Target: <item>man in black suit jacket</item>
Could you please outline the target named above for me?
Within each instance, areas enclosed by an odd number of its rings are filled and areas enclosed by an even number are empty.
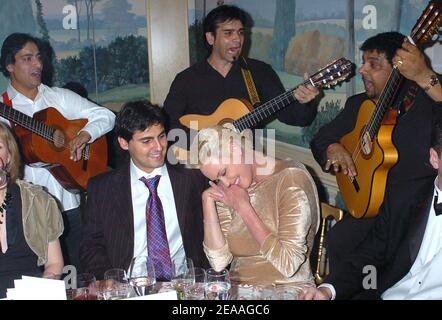
[[[342,299],[354,297],[366,299],[372,298],[393,299],[442,299],[440,270],[442,266],[442,243],[439,238],[442,230],[442,116],[438,116],[431,135],[431,144],[429,160],[432,166],[438,173],[437,178],[431,183],[426,185],[423,191],[424,196],[412,210],[412,214],[404,216],[386,213],[381,216],[376,222],[374,230],[359,248],[357,252],[351,256],[326,278],[325,283],[317,288],[306,288],[299,298],[304,299],[328,299],[332,298]],[[370,272],[361,272],[364,266],[369,266]],[[400,218],[405,220],[405,224],[397,224]],[[388,244],[392,242],[398,244],[394,247]]]
[[[336,172],[340,170],[351,176],[356,174],[352,156],[340,143],[340,139],[354,128],[361,104],[369,98],[377,103],[396,62],[399,71],[406,78],[395,104],[399,114],[392,136],[392,141],[399,154],[398,162],[389,170],[386,186],[384,201],[380,208],[378,217],[372,218],[356,219],[349,215],[335,225],[328,234],[326,242],[331,272],[349,254],[351,254],[368,235],[376,220],[387,211],[402,215],[408,214],[415,198],[419,197],[419,193],[426,184],[434,180],[435,174],[428,160],[428,151],[430,147],[430,137],[433,120],[441,110],[442,93],[440,84],[431,85],[433,77],[440,79],[426,63],[423,55],[419,49],[408,43],[404,43],[404,35],[396,32],[388,32],[379,34],[366,40],[361,47],[363,54],[363,63],[359,70],[364,82],[365,92],[348,98],[344,108],[336,118],[320,129],[311,142],[311,150],[318,163],[328,171]],[[412,84],[416,89],[413,104],[405,103],[411,99],[403,99]],[[401,225],[406,220],[399,220]],[[390,244],[394,247],[395,243]]]
[[[363,77],[366,92],[349,98],[343,111],[329,124],[323,127],[312,142],[312,151],[320,164],[333,171],[343,170],[347,175],[356,175],[355,168],[348,151],[338,142],[341,136],[352,130],[361,103],[368,98],[377,101],[394,64],[409,81],[405,85],[406,90],[414,83],[418,88],[414,102],[409,107],[403,103],[399,107],[400,114],[393,135],[393,141],[399,153],[399,161],[389,172],[384,200],[376,219],[359,219],[347,218],[332,228],[334,237],[329,239],[329,252],[335,258],[342,252],[340,260],[331,265],[330,274],[324,281],[328,284],[316,289],[308,289],[300,298],[311,299],[334,298],[334,290],[337,298],[379,298],[383,292],[402,278],[410,269],[416,254],[409,255],[409,247],[419,248],[420,242],[416,242],[416,236],[411,237],[408,229],[418,225],[413,219],[422,216],[422,207],[427,208],[426,198],[434,180],[434,165],[428,162],[428,151],[431,146],[431,128],[434,121],[439,118],[442,108],[442,89],[439,83],[432,80],[437,76],[426,63],[423,54],[415,47],[408,43],[402,43],[404,36],[394,32],[380,34],[367,40],[362,46],[363,56],[363,64],[360,70]],[[377,277],[376,289],[366,289],[363,280],[371,269],[370,265],[376,267]]]
[[[83,271],[95,274],[98,279],[102,278],[105,271],[112,268],[122,268],[127,270],[133,257],[139,255],[147,255],[146,216],[146,202],[149,191],[139,178],[155,174],[161,175],[158,187],[158,194],[162,204],[171,259],[188,257],[192,259],[195,266],[207,267],[208,263],[203,250],[203,234],[201,194],[208,186],[207,181],[198,170],[186,169],[180,166],[173,166],[165,163],[167,140],[164,127],[165,119],[160,107],[138,101],[126,104],[118,114],[116,124],[116,134],[120,147],[130,154],[130,162],[115,170],[105,173],[90,180],[88,188],[88,197],[84,219],[80,255]]]

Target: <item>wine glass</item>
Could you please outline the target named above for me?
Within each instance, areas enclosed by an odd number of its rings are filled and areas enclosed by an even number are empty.
[[[205,286],[207,281],[207,277],[206,272],[203,268],[198,267],[194,267],[193,270],[194,280],[195,280],[194,284],[189,285],[184,287],[184,292],[185,300],[204,300],[205,296]]]
[[[156,282],[155,272],[153,263],[148,256],[138,256],[132,259],[129,269],[129,283],[132,287],[138,296],[142,296],[147,295],[153,293],[154,286]]]
[[[82,273],[77,275],[76,280],[76,288],[74,289],[73,300],[98,300],[97,291],[96,279],[94,275],[90,273]]]
[[[104,287],[102,293],[104,300],[112,300],[123,299],[129,297],[131,290],[126,274],[125,270],[118,268],[107,270],[104,274]]]
[[[219,272],[212,268],[207,270],[207,282],[205,288],[205,295],[207,300],[228,300],[229,298],[231,285],[230,281],[229,272],[227,269],[224,269]]]
[[[171,282],[177,293],[178,300],[184,300],[184,291],[185,287],[194,284],[195,280],[194,270],[194,266],[193,261],[189,258],[185,258],[183,259],[173,260],[172,266],[173,268],[172,273],[172,277]]]

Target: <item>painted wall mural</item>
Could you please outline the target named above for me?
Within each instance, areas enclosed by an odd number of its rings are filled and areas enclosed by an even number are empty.
[[[248,56],[270,63],[278,74],[287,90],[301,83],[304,71],[311,74],[335,59],[345,56],[359,67],[361,63],[359,47],[365,39],[380,32],[398,30],[407,35],[427,4],[428,0],[248,0],[193,0],[189,6],[189,15],[191,38],[191,56],[193,60],[204,57],[204,49],[201,54],[197,48],[200,40],[192,36],[192,32],[201,31],[200,23],[204,15],[220,3],[237,5],[245,10],[252,16],[254,23],[251,33],[251,47]],[[281,141],[299,146],[308,148],[310,140],[320,127],[334,118],[344,105],[347,97],[364,90],[360,76],[358,74],[350,81],[327,91],[319,106],[319,113],[311,126],[303,128],[288,126],[275,120],[266,127],[276,129],[276,138]],[[442,71],[442,47],[438,45],[427,51],[436,70]]]
[[[60,86],[72,81],[81,83],[88,90],[90,99],[117,110],[123,102],[132,100],[149,98],[149,80],[147,40],[146,0],[0,0],[0,43],[12,32],[25,32],[47,40],[54,51],[53,56],[54,76],[43,81]],[[0,90],[5,90],[8,81],[1,75],[0,80]]]

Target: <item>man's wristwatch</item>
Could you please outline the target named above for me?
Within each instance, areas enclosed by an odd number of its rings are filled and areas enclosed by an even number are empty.
[[[429,90],[437,84],[439,83],[439,80],[437,76],[435,75],[437,74],[432,74],[431,79],[430,77],[430,82],[428,84],[425,88],[422,89],[426,92]]]

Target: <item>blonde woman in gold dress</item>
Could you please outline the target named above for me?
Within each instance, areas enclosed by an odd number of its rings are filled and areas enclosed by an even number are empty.
[[[288,286],[298,289],[303,286],[314,284],[309,257],[319,220],[319,206],[317,190],[311,176],[302,164],[293,160],[279,160],[254,150],[249,140],[229,129],[220,126],[216,126],[199,132],[191,147],[190,167],[199,168],[204,175],[211,180],[210,187],[202,195],[204,215],[204,250],[213,269],[220,270],[231,264],[230,275],[232,281],[242,284],[261,285]]]

